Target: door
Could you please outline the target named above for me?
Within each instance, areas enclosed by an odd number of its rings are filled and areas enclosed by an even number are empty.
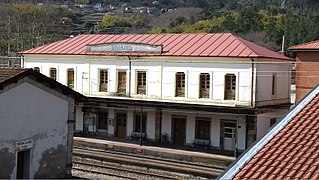
[[[236,121],[231,121],[233,120],[227,121],[225,121],[225,120],[221,122],[221,131],[222,145],[224,150],[235,150],[236,140],[236,128],[237,124]]]
[[[17,170],[16,179],[28,179],[29,177],[30,160],[30,150],[25,150],[27,151],[21,151],[17,152]]]
[[[172,118],[173,122],[173,143],[176,145],[184,145],[186,137],[186,117],[174,117]]]
[[[124,138],[126,138],[126,133],[127,135],[126,130],[127,118],[127,114],[125,113],[117,113],[116,116],[116,128],[117,132],[116,130],[117,137]]]

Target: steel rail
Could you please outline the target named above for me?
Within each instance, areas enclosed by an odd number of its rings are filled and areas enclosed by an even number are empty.
[[[222,173],[224,169],[222,168],[216,168],[204,166],[200,165],[188,164],[184,162],[173,162],[144,157],[140,157],[120,154],[116,154],[108,152],[104,152],[91,150],[87,150],[74,148],[73,153],[75,155],[92,158],[92,159],[105,160],[116,162],[121,162],[127,164],[137,165],[146,167],[150,167],[158,169],[167,170],[177,172],[184,173],[201,176],[211,178],[217,177],[220,173]]]

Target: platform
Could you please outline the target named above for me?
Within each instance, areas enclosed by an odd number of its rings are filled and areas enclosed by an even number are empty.
[[[120,142],[107,140],[83,137],[74,137],[74,146],[86,148],[85,147],[98,149],[105,150],[112,150],[114,151],[135,154],[140,154],[148,156],[163,158],[173,159],[178,160],[192,162],[199,162],[213,164],[218,167],[226,169],[228,165],[236,159],[233,157],[215,154],[200,152],[168,148],[159,147],[147,145],[139,146],[141,145],[124,142]]]

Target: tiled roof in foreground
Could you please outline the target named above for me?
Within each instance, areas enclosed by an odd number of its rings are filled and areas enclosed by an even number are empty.
[[[201,34],[120,34],[116,35],[112,34],[85,34],[59,41],[21,52],[19,54],[44,54],[67,55],[85,55],[108,56],[176,56],[199,57],[234,57],[257,58],[268,58],[290,60],[292,60],[280,53],[278,53],[234,35],[230,33],[224,33],[206,34]],[[87,45],[93,45],[108,44],[111,43],[132,43],[154,45],[162,45],[163,49],[163,53],[150,53],[116,52],[91,52],[87,50]]]
[[[319,86],[318,86],[287,114],[287,116],[268,132],[264,138],[263,138],[232,164],[219,178],[223,179],[285,179],[289,178],[296,179],[319,179]]]

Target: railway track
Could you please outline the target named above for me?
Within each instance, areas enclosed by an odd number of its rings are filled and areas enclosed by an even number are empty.
[[[100,174],[113,177],[128,179],[137,180],[141,179],[141,177],[149,179],[178,179],[170,176],[152,173],[135,170],[125,169],[108,165],[102,164],[93,163],[77,161],[73,161],[73,170],[85,171],[86,172]]]
[[[73,151],[74,156],[76,156],[110,162],[115,162],[128,165],[144,167],[161,170],[166,171],[174,172],[184,174],[188,174],[194,176],[209,178],[216,178],[219,174],[223,172],[223,168],[216,167],[212,167],[191,163],[168,160],[139,156],[137,156],[119,153],[109,152],[93,149],[86,149],[74,148]]]

